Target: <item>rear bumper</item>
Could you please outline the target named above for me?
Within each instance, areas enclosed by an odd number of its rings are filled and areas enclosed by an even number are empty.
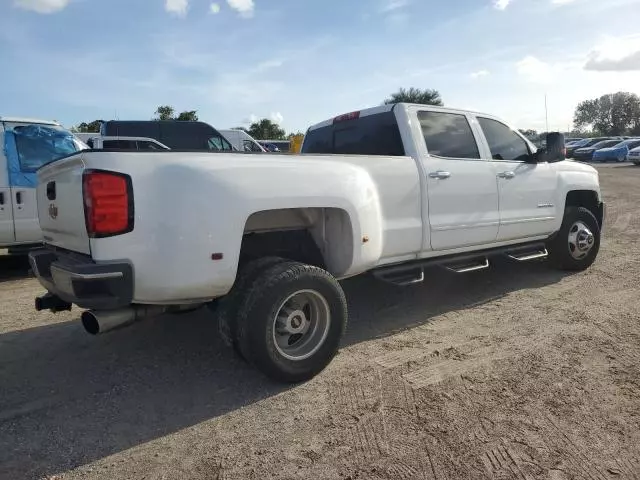
[[[50,293],[59,297],[64,301],[75,304],[82,308],[93,309],[115,309],[124,307],[132,303],[133,293],[133,270],[130,264],[124,262],[120,263],[97,264],[88,256],[59,250],[51,248],[43,248],[29,252],[29,260],[34,273],[40,282]]]

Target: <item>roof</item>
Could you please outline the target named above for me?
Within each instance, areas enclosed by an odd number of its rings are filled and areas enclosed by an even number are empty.
[[[43,124],[60,126],[60,124],[54,121],[30,118],[18,117],[0,116],[0,121],[4,122],[25,123]]]
[[[472,110],[452,108],[444,106],[440,106],[408,103],[398,103],[394,104],[387,104],[379,106],[356,110],[353,112],[359,112],[359,117],[377,114],[392,111],[395,106],[399,105],[403,107],[410,107],[414,106],[421,107],[428,107],[428,109],[437,111],[440,110],[447,112],[455,112],[479,114],[481,113]],[[322,127],[328,126],[332,124],[335,117],[310,126],[308,130],[313,130]],[[487,114],[485,115],[492,118],[495,118]],[[344,116],[349,112],[343,112]]]

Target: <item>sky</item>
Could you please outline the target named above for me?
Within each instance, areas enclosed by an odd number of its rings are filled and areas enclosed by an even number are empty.
[[[0,115],[56,119],[68,127],[97,119],[150,119],[158,105],[172,105],[177,111],[197,110],[200,119],[218,128],[245,126],[259,118],[271,118],[288,131],[304,131],[309,126],[342,113],[377,105],[400,87],[436,88],[447,106],[495,114],[519,128],[545,129],[545,94],[547,99],[549,129],[564,130],[571,126],[575,106],[583,100],[618,91],[640,92],[640,0],[215,0],[0,0]]]

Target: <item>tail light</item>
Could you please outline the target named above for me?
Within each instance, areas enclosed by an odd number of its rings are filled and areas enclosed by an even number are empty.
[[[333,120],[333,124],[337,123],[352,120],[358,119],[360,116],[360,111],[356,111],[348,113],[335,117]]]
[[[86,170],[83,175],[83,192],[86,227],[89,236],[93,238],[107,237],[126,233],[133,230],[134,222],[133,193],[131,179],[128,175],[119,173],[99,170]]]

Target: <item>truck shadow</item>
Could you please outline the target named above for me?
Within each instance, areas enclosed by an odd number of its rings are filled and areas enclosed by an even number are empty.
[[[7,255],[0,253],[0,284],[9,281],[27,278],[32,275],[27,255]]]
[[[293,388],[272,383],[237,358],[219,339],[211,314],[204,310],[180,316],[165,316],[99,337],[89,337],[75,320],[0,334],[0,478],[37,478],[62,472],[178,431]],[[563,277],[543,264],[499,264],[494,269],[469,275],[458,275],[438,270],[431,271],[425,283],[404,289],[387,285],[366,276],[345,281],[344,286],[350,300],[351,320],[344,342],[346,346],[427,323],[436,315],[492,301],[512,291],[552,284]]]

